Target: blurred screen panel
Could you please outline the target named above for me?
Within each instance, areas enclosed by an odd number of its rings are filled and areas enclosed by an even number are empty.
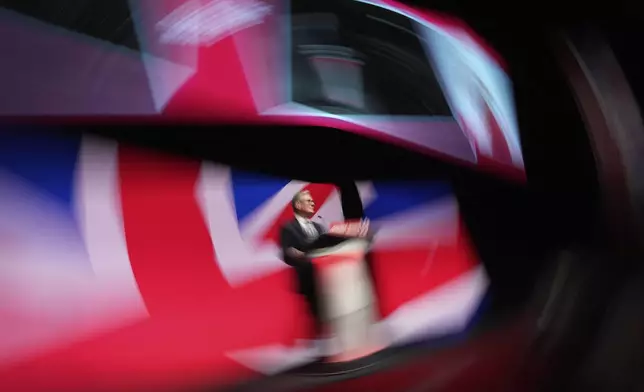
[[[40,1],[9,2],[0,7],[0,51],[8,54],[0,67],[0,82],[15,92],[0,102],[0,114],[11,116],[155,115],[158,119],[197,118],[219,123],[226,122],[311,125],[336,128],[395,144],[456,163],[488,169],[518,179],[525,176],[511,82],[504,69],[503,60],[463,23],[389,0],[333,0],[328,2],[276,0],[190,0],[101,2],[92,7],[70,0],[54,5]]]

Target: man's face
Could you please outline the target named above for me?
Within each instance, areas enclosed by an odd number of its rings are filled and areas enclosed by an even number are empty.
[[[315,203],[313,199],[310,194],[302,194],[297,204],[298,210],[302,216],[303,215],[309,217],[313,216],[315,212]]]

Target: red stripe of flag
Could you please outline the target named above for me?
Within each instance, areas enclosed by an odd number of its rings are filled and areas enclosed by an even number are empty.
[[[488,103],[484,100],[485,110],[486,128],[490,134],[492,147],[492,157],[500,162],[504,164],[512,164],[512,158],[508,143],[497,119],[490,107]]]
[[[479,261],[474,253],[464,229],[461,228],[459,238],[453,243],[421,246],[388,250],[373,251],[374,281],[379,299],[379,306],[382,316],[387,316],[403,305],[443,285],[460,276],[478,265]]]
[[[151,314],[175,314],[199,307],[215,306],[219,300],[217,292],[229,287],[216,263],[210,235],[200,207],[195,197],[195,186],[200,170],[201,162],[194,162],[154,153],[143,153],[139,150],[122,147],[119,152],[119,170],[124,229],[132,268],[142,295]]]
[[[202,116],[218,118],[219,117],[239,119],[243,119],[257,114],[253,97],[240,61],[233,36],[222,39],[211,47],[204,47],[200,49],[198,66],[196,74],[180,88],[164,110],[164,114],[181,117]]]

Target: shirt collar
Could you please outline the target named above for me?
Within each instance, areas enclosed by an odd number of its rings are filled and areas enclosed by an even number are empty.
[[[311,220],[296,214],[295,217],[298,222],[302,225],[306,225],[311,223]]]

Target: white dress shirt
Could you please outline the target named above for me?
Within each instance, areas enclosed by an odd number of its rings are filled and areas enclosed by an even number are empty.
[[[310,238],[314,238],[319,236],[320,233],[318,231],[316,227],[311,220],[301,216],[297,215],[295,217],[298,222],[304,231]]]

